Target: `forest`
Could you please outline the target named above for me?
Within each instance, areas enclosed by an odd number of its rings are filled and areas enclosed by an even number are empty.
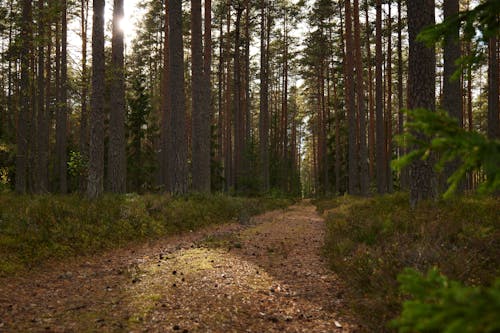
[[[0,0],[0,332],[62,331],[307,332],[499,332],[500,326],[496,316],[500,311],[500,96],[500,2],[493,0],[215,0]]]

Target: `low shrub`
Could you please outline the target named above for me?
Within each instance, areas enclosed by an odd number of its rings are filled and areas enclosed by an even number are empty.
[[[404,297],[399,293],[397,275],[408,266],[424,273],[433,266],[438,267],[443,273],[468,285],[485,285],[492,282],[498,276],[500,264],[500,241],[498,212],[499,198],[475,197],[457,198],[451,201],[431,202],[424,203],[416,210],[410,209],[407,194],[395,194],[365,199],[342,197],[318,204],[326,215],[328,230],[324,254],[328,257],[332,268],[346,284],[348,303],[367,331],[382,332],[388,330],[387,323],[399,313]]]
[[[98,200],[91,201],[77,195],[59,196],[55,195],[23,196],[5,193],[0,195],[0,275],[11,274],[23,269],[33,267],[48,259],[95,253],[104,249],[123,246],[131,242],[168,235],[198,228],[212,224],[238,220],[242,214],[251,216],[268,210],[286,207],[292,202],[288,199],[272,198],[254,198],[232,197],[221,195],[196,195],[174,198],[164,195],[106,195]]]

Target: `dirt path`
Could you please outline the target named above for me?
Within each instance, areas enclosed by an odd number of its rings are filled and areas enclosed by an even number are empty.
[[[25,277],[0,280],[0,332],[282,332],[352,332],[352,327],[337,314],[342,308],[342,296],[335,276],[327,268],[320,255],[324,232],[324,224],[310,203],[304,202],[282,211],[270,212],[252,219],[246,224],[229,224],[158,241],[138,247],[113,251],[96,258],[88,258],[69,264],[56,264]]]

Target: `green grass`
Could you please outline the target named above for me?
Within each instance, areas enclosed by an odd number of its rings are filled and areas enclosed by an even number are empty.
[[[98,200],[91,201],[77,195],[59,196],[55,195],[23,196],[12,194],[0,194],[0,275],[10,275],[39,265],[49,259],[59,259],[73,256],[92,254],[107,249],[123,246],[129,243],[173,234],[195,229],[212,224],[229,222],[237,220],[242,216],[249,216],[273,209],[286,207],[292,202],[288,199],[272,198],[254,198],[232,197],[221,195],[194,195],[186,197],[173,198],[165,195],[107,195]]]
[[[405,268],[410,267],[424,273],[434,266],[449,277],[469,285],[490,285],[499,274],[500,264],[500,220],[498,216],[500,209],[500,202],[499,198],[483,197],[465,197],[447,201],[422,203],[416,210],[410,209],[407,194],[397,194],[386,196],[364,199],[348,197],[316,201],[317,208],[327,216],[328,231],[325,248],[325,254],[328,258],[332,268],[346,284],[347,291],[346,298],[351,308],[364,326],[366,331],[382,332],[388,330],[386,324],[399,314],[404,298],[398,290],[397,276]]]

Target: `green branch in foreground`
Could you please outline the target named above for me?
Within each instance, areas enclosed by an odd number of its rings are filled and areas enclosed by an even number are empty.
[[[433,112],[425,109],[416,109],[405,112],[410,120],[406,125],[406,133],[396,138],[399,144],[408,147],[411,151],[407,154],[392,162],[392,167],[397,170],[407,167],[416,159],[426,159],[432,153],[437,153],[438,160],[435,166],[437,171],[441,171],[449,163],[460,161],[460,165],[447,180],[449,186],[444,195],[445,199],[450,197],[456,190],[468,172],[481,169],[486,173],[486,181],[479,186],[478,191],[482,193],[492,193],[500,189],[500,140],[490,140],[483,135],[476,132],[467,131],[460,127],[455,119],[451,117],[444,111]],[[424,138],[416,138],[415,133],[423,134]]]

